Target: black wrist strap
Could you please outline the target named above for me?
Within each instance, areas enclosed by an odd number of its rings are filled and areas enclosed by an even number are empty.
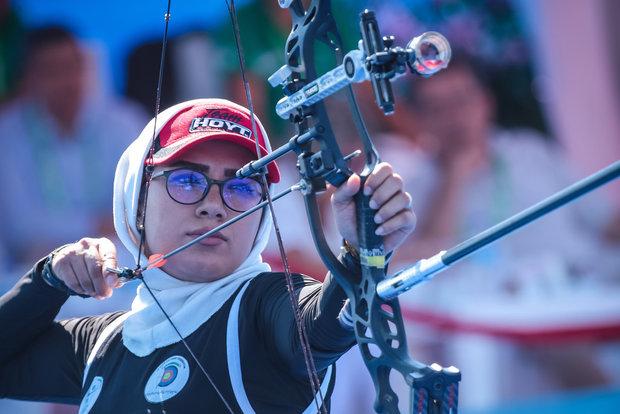
[[[50,285],[56,289],[70,296],[78,296],[86,298],[90,297],[90,296],[77,293],[68,287],[54,272],[52,267],[53,253],[51,253],[46,260],[41,273],[42,278]]]

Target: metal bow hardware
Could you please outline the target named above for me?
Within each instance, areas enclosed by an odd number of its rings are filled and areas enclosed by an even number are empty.
[[[386,279],[386,258],[382,238],[375,234],[374,212],[369,206],[370,197],[359,193],[356,197],[358,227],[362,270],[361,275],[351,275],[332,253],[325,239],[316,198],[317,193],[325,190],[327,182],[338,187],[352,174],[335,138],[323,99],[340,89],[345,88],[350,109],[363,146],[366,160],[361,176],[363,183],[380,159],[362,120],[351,86],[351,82],[372,81],[376,102],[388,114],[393,112],[394,101],[390,81],[409,70],[425,77],[446,67],[450,57],[449,43],[439,33],[429,32],[412,40],[405,48],[393,46],[394,37],[381,37],[374,12],[366,10],[360,16],[361,41],[358,49],[343,55],[341,38],[332,14],[330,0],[312,0],[306,10],[300,0],[280,1],[281,7],[288,7],[292,17],[292,30],[286,43],[286,64],[268,79],[273,86],[282,85],[285,96],[277,105],[276,113],[294,123],[296,135],[284,146],[275,150],[269,155],[247,165],[238,171],[239,176],[251,175],[285,153],[293,150],[297,155],[306,209],[315,244],[321,258],[348,296],[350,303],[349,318],[363,357],[373,379],[377,394],[375,408],[377,412],[398,413],[398,399],[389,382],[390,371],[395,370],[401,373],[411,388],[409,411],[416,414],[437,413],[456,413],[459,371],[453,367],[445,369],[436,364],[429,366],[413,360],[408,354],[405,330],[397,298],[386,300],[377,295],[377,284]],[[333,50],[340,65],[318,78],[314,63],[314,48],[317,41],[323,42]],[[316,151],[311,148],[312,140],[319,145]]]

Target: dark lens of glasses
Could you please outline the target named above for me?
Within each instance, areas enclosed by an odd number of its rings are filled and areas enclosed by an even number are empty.
[[[199,172],[185,169],[181,169],[170,172],[167,179],[167,187],[169,195],[176,201],[182,204],[195,204],[202,200],[207,194],[212,183],[220,184],[220,194],[226,206],[235,211],[241,212],[249,209],[257,205],[262,200],[262,191],[260,183],[253,179],[249,178],[231,178],[227,180],[220,181],[211,179]]]
[[[221,193],[224,203],[233,210],[238,211],[245,211],[257,205],[262,200],[262,191],[260,183],[253,179],[249,178],[232,178],[223,182],[221,189]]]
[[[208,188],[208,183],[205,176],[199,173],[189,170],[177,170],[171,172],[167,177],[167,189],[170,196],[176,201],[182,204],[193,204],[201,200],[206,193],[206,189]]]

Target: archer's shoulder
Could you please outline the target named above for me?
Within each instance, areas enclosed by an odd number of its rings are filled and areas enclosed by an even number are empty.
[[[259,290],[271,291],[272,290],[280,290],[284,289],[286,291],[287,287],[286,274],[283,272],[266,272],[259,275],[252,280],[248,288],[254,291]],[[298,273],[291,273],[293,284],[296,290],[305,286],[319,285],[322,283],[309,276]]]
[[[96,338],[106,327],[114,322],[118,318],[127,313],[127,311],[117,311],[98,315],[78,317],[61,320],[60,323],[65,326],[73,330],[81,331],[82,334],[86,336],[93,336]]]
[[[105,329],[120,317],[126,314],[128,311],[117,311],[115,312],[102,314],[93,316],[89,316],[66,319],[59,322],[67,332],[69,332],[74,339],[75,350],[76,354],[81,356],[82,360],[85,362],[90,352],[94,347],[98,339]],[[109,335],[119,334],[122,324],[119,324]]]

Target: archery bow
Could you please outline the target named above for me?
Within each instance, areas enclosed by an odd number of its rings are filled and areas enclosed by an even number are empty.
[[[443,68],[449,59],[449,46],[441,34],[429,32],[412,40],[405,50],[393,46],[393,37],[381,38],[373,12],[362,12],[360,25],[362,37],[359,49],[342,57],[342,46],[328,0],[313,0],[305,10],[300,0],[280,1],[281,6],[290,8],[294,26],[286,44],[286,65],[269,78],[272,85],[281,83],[286,95],[275,108],[278,115],[289,118],[296,126],[297,133],[285,150],[295,150],[302,179],[308,183],[304,196],[314,239],[321,258],[347,293],[351,304],[341,319],[353,327],[363,357],[374,381],[377,392],[375,407],[378,412],[398,413],[397,398],[389,383],[390,370],[398,370],[411,388],[409,413],[456,413],[459,371],[453,367],[444,369],[436,364],[426,366],[410,358],[407,353],[406,339],[397,296],[418,283],[428,280],[435,274],[482,247],[620,176],[620,160],[451,249],[419,262],[385,280],[385,256],[380,238],[374,234],[375,226],[367,198],[360,194],[356,199],[362,270],[361,281],[346,274],[327,246],[322,230],[314,193],[323,189],[325,180],[337,186],[351,173],[343,163],[322,100],[338,89],[346,86],[349,103],[366,155],[366,165],[361,179],[368,175],[379,159],[362,122],[350,86],[351,82],[372,80],[376,103],[388,114],[393,111],[393,99],[389,81],[404,71],[405,62],[412,71],[427,76]],[[313,63],[314,43],[318,40],[330,45],[335,52],[341,65],[317,79]],[[318,153],[312,153],[305,142],[315,139],[321,145]],[[241,175],[252,168],[247,167],[239,171]],[[308,127],[307,118],[313,121],[312,127]]]
[[[289,8],[292,18],[292,29],[286,44],[286,64],[269,79],[272,85],[282,84],[285,96],[278,104],[276,110],[281,117],[288,117],[295,126],[296,134],[283,149],[276,150],[273,155],[252,163],[239,170],[238,175],[247,175],[286,152],[293,150],[298,155],[298,169],[306,188],[303,192],[308,218],[317,250],[321,258],[348,296],[351,310],[348,315],[363,357],[373,379],[377,395],[375,406],[377,412],[398,413],[398,397],[391,387],[389,377],[391,370],[398,370],[411,388],[409,411],[421,414],[432,413],[456,413],[459,371],[453,367],[445,369],[436,364],[427,366],[410,358],[408,354],[405,331],[397,298],[386,300],[377,295],[377,284],[385,279],[386,258],[381,237],[375,234],[374,212],[369,206],[370,197],[359,193],[356,197],[356,202],[362,275],[349,275],[328,247],[323,231],[315,193],[325,190],[327,182],[335,186],[342,184],[351,174],[334,135],[323,99],[342,87],[346,89],[348,103],[364,149],[366,163],[361,175],[362,185],[379,161],[379,156],[365,127],[350,84],[368,79],[372,81],[376,101],[386,114],[393,112],[393,99],[390,80],[405,72],[407,66],[413,71],[427,77],[445,67],[450,57],[448,42],[440,34],[432,32],[412,40],[405,49],[393,46],[393,37],[382,38],[373,12],[366,11],[361,14],[360,30],[362,35],[360,48],[343,56],[341,38],[332,13],[330,0],[314,0],[305,8],[300,0],[278,0],[282,8]],[[316,40],[325,43],[332,49],[341,65],[317,79],[314,61],[314,48]],[[310,144],[311,139],[318,143],[320,149],[313,153]]]

